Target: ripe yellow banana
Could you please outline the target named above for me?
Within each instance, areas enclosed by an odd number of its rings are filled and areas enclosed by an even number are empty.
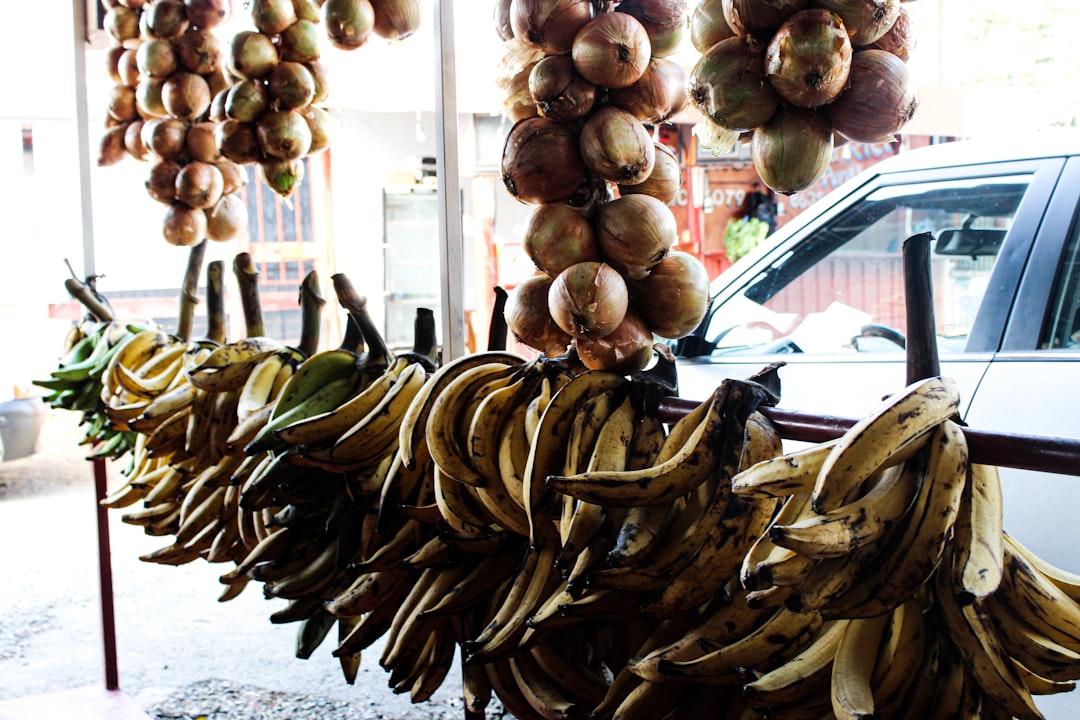
[[[834,657],[831,681],[831,693],[833,712],[838,720],[867,720],[875,717],[875,702],[871,680],[883,633],[889,621],[889,614],[876,617],[851,620],[846,624]]]
[[[824,623],[806,648],[777,667],[766,672],[743,686],[744,693],[753,706],[759,704],[769,707],[793,704],[826,693],[829,686],[834,658],[844,631],[850,621],[838,620]]]
[[[996,467],[979,464],[970,464],[968,477],[954,524],[952,567],[954,586],[960,589],[959,602],[963,604],[992,595],[998,588],[1003,574],[1004,554],[1003,508],[1000,481]]]

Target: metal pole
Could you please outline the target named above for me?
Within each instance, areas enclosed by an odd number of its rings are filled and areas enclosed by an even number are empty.
[[[98,540],[100,592],[105,672],[105,688],[110,691],[119,689],[117,649],[115,626],[114,600],[111,564],[111,547],[108,522],[108,509],[100,504],[107,494],[107,462],[101,458],[96,458],[92,461],[95,486],[95,498]]]
[[[94,248],[93,215],[90,171],[91,165],[88,112],[88,95],[86,81],[86,49],[88,34],[87,5],[86,0],[72,0],[74,34],[73,45],[75,83],[75,112],[81,197],[81,214],[83,233],[83,279],[93,277],[96,273]]]
[[[456,72],[453,12],[453,0],[434,0],[435,28],[435,54],[439,74],[436,86],[436,155],[439,188],[438,199],[441,277],[440,295],[442,310],[442,356],[444,361],[465,355],[464,308],[463,298],[464,266],[461,188],[458,156]]]

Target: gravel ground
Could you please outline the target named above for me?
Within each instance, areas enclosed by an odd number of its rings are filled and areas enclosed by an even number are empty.
[[[114,511],[109,517],[120,688],[154,720],[439,720],[465,717],[460,696],[460,672],[455,666],[439,691],[427,703],[412,705],[407,696],[396,696],[387,685],[388,676],[376,663],[382,648],[376,645],[365,654],[355,686],[347,685],[327,642],[307,661],[293,656],[295,626],[274,626],[266,619],[284,601],[268,600],[250,588],[231,602],[218,603],[220,566],[199,562],[173,568],[144,563],[137,556],[160,547],[165,539],[146,536],[137,528],[122,524]],[[77,415],[52,410],[44,428],[38,454],[0,464],[0,563],[4,587],[0,600],[0,700],[102,684],[103,672],[96,533],[91,469],[78,442]],[[487,717],[501,716],[493,701]],[[117,479],[119,467],[112,467],[109,478]]]

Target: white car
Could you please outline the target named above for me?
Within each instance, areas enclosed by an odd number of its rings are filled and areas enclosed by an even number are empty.
[[[973,430],[1080,440],[1080,135],[1064,133],[992,143],[956,142],[906,152],[872,166],[792,220],[715,281],[709,315],[694,335],[678,342],[680,396],[691,399],[706,398],[724,377],[746,377],[769,363],[783,360],[781,408],[823,415],[856,418],[867,413],[884,396],[905,386],[905,303],[900,251],[904,239],[919,233],[932,232],[931,267],[941,373],[956,380],[961,390],[963,418]],[[1003,468],[1006,530],[1047,560],[1080,573],[1080,477]],[[1080,717],[1080,692],[1038,699],[1048,718]]]

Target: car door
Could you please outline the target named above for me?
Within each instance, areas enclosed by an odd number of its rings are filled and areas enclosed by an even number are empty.
[[[816,414],[855,417],[865,414],[884,396],[906,385],[905,351],[901,344],[906,324],[900,249],[904,239],[917,233],[974,228],[999,237],[997,245],[964,256],[937,243],[931,256],[941,371],[957,380],[966,407],[1001,341],[1009,306],[1020,280],[1014,264],[1023,266],[1064,161],[1059,157],[1032,161],[982,164],[878,175],[760,256],[755,264],[718,292],[703,336],[713,351],[707,356],[680,360],[680,393],[687,398],[706,397],[723,377],[745,377],[771,362],[781,361],[782,407]]]

